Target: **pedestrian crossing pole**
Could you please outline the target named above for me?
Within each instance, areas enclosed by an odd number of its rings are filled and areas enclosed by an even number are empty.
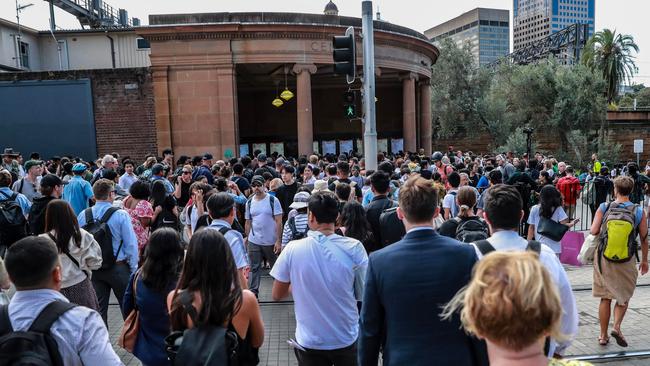
[[[364,148],[365,170],[377,170],[377,142],[376,121],[375,98],[375,77],[374,54],[374,34],[372,1],[362,1],[362,26],[363,48],[363,110],[364,114],[363,118],[364,126]]]

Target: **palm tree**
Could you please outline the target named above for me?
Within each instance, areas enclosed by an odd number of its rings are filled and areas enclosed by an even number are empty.
[[[633,76],[638,70],[635,64],[632,52],[638,53],[639,49],[631,35],[616,34],[616,30],[604,29],[603,31],[597,32],[591,37],[586,46],[582,61],[586,65],[594,71],[600,71],[606,83],[607,91],[606,89],[607,102],[610,103],[618,96],[619,85],[623,82],[629,82]]]

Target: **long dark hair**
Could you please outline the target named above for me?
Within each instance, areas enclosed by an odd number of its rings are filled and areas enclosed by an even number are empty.
[[[151,235],[145,248],[144,257],[144,263],[142,267],[142,278],[145,284],[151,289],[161,293],[169,291],[169,286],[175,284],[178,280],[183,252],[180,242],[181,240],[179,234],[174,230],[170,228],[161,228],[154,231]]]
[[[540,216],[545,218],[550,219],[557,208],[561,206],[562,202],[561,194],[554,186],[550,185],[545,185],[540,191]]]
[[[151,187],[151,193],[150,195],[153,208],[155,208],[158,206],[162,206],[165,200],[167,193],[165,186],[163,182],[159,180],[154,181]]]
[[[75,214],[68,202],[60,199],[54,199],[47,204],[45,218],[45,232],[53,231],[57,248],[60,253],[69,254],[69,242],[72,237],[77,247],[81,247],[81,231]]]
[[[359,240],[365,245],[369,242],[372,236],[370,224],[367,220],[365,211],[362,205],[355,201],[349,201],[344,205],[338,220],[339,226],[345,227],[345,236]]]
[[[218,231],[210,229],[203,229],[195,233],[190,241],[184,263],[182,273],[174,294],[170,315],[172,329],[181,330],[186,328],[186,315],[178,295],[179,291],[199,291],[202,301],[202,305],[198,312],[197,326],[201,324],[208,324],[222,326],[231,319],[240,309],[242,302],[242,291],[239,281],[239,276],[229,244],[223,236]]]

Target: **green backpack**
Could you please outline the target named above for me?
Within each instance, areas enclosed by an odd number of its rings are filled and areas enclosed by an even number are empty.
[[[601,226],[600,235],[601,242],[599,250],[600,255],[609,261],[619,263],[627,262],[637,254],[637,245],[636,240],[637,230],[635,227],[637,204],[630,205],[626,207],[618,203],[612,202],[608,206],[603,218]]]

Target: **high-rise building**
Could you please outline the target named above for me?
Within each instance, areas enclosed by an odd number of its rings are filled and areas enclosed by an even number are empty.
[[[576,23],[589,25],[589,36],[594,35],[595,5],[595,0],[513,0],[513,44],[514,50],[524,47],[535,41],[557,32],[571,25]]]
[[[498,9],[476,8],[457,17],[425,31],[425,36],[431,40],[434,44],[439,44],[443,38],[449,37],[460,46],[465,43],[469,42],[475,61],[478,65],[485,65],[490,63],[509,53],[509,11]]]

